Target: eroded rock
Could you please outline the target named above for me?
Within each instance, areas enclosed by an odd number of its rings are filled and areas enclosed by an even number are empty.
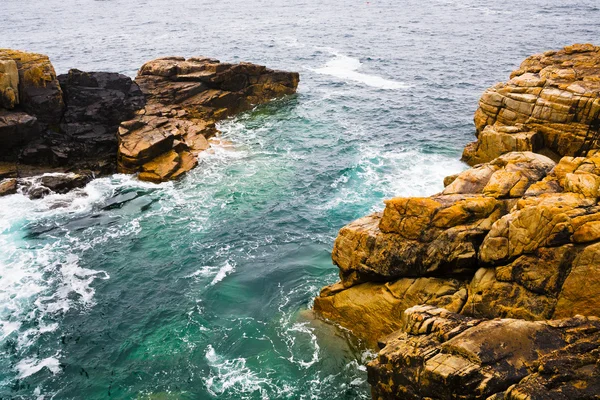
[[[295,93],[299,78],[297,73],[275,71],[265,67],[248,63],[230,64],[207,58],[166,57],[148,62],[139,71],[136,81],[145,96],[147,104],[138,117],[122,123],[119,132],[119,171],[127,173],[140,172],[139,179],[158,182],[177,178],[197,164],[197,155],[209,147],[208,139],[217,133],[215,122],[251,108],[255,105],[267,102],[274,98]]]
[[[548,322],[542,321],[535,322],[511,319],[479,320],[455,314],[443,309],[426,306],[416,306],[404,312],[402,329],[387,337],[377,359],[368,364],[368,379],[371,384],[373,399],[462,399],[587,398],[600,383],[600,378],[597,354],[600,343],[600,319],[593,317],[576,317],[569,319]],[[563,393],[564,397],[537,397],[538,394],[562,393],[561,387],[568,391]],[[559,368],[570,365],[579,366],[572,371]],[[589,357],[579,355],[586,350],[592,353]],[[536,393],[536,387],[542,389],[542,393]],[[518,397],[528,393],[533,397]]]
[[[589,44],[568,46],[561,50],[534,55],[526,59],[506,83],[500,83],[487,90],[481,97],[475,119],[478,141],[466,147],[462,158],[471,165],[490,161],[506,151],[542,151],[546,148],[560,156],[584,155],[590,150],[600,148],[600,68],[600,48]]]

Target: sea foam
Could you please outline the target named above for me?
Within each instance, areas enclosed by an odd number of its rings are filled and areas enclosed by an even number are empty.
[[[335,54],[335,58],[327,62],[323,67],[315,69],[312,71],[322,74],[333,76],[345,81],[351,81],[361,83],[365,85],[380,89],[391,90],[403,89],[408,87],[407,83],[387,79],[374,75],[367,74],[359,71],[362,65],[359,59],[340,54]]]

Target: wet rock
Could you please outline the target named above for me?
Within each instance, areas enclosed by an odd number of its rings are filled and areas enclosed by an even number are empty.
[[[215,122],[277,97],[294,93],[298,84],[298,74],[271,70],[265,67],[248,63],[230,64],[207,58],[195,58],[167,57],[148,62],[141,67],[136,80],[147,101],[145,108],[134,119],[122,123],[119,132],[119,147],[118,160],[120,172],[130,173],[139,172],[139,179],[157,182],[177,178],[197,164],[197,155],[209,147],[208,139],[216,134]]]
[[[83,171],[80,173],[48,173],[43,175],[30,178],[20,179],[19,182],[23,193],[32,199],[38,199],[43,197],[52,193],[63,194],[67,193],[72,190],[85,187],[94,177],[90,171]]]
[[[535,387],[542,387],[546,393],[560,393],[559,387],[571,389],[571,396],[559,398],[582,398],[578,394],[591,393],[590,388],[596,388],[599,382],[597,359],[592,360],[600,344],[600,322],[598,318],[580,316],[565,320],[532,322],[514,319],[481,320],[457,315],[446,310],[427,306],[417,306],[404,311],[402,329],[387,337],[377,359],[368,364],[368,379],[371,384],[374,399],[486,399],[530,398],[518,397],[518,393],[535,393]],[[584,369],[570,371],[557,368],[574,364]],[[594,352],[591,357],[579,357],[575,348],[582,354],[584,349]],[[550,396],[533,398],[558,398]]]
[[[0,180],[0,196],[8,195],[11,194],[15,194],[17,191],[17,180],[14,178],[10,178],[6,179]]]

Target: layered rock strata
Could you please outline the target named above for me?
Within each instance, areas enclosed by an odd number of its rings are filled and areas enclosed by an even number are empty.
[[[403,312],[402,328],[379,342],[382,348],[376,359],[368,364],[368,379],[372,386],[372,397],[377,400],[464,399],[512,400],[535,399],[597,399],[600,392],[600,319],[595,317],[577,317],[548,321],[527,321],[519,319],[475,319],[430,306],[416,306]]]
[[[529,57],[512,73],[508,82],[495,85],[482,94],[475,116],[475,124],[478,140],[465,148],[463,159],[471,165],[487,162],[506,152],[513,151],[543,151],[556,157],[565,156],[583,156],[590,150],[600,148],[600,47],[589,44],[576,44],[557,51],[549,51]]]
[[[217,60],[205,58],[192,58],[168,57],[149,62],[142,66],[136,80],[147,101],[145,108],[139,111],[136,118],[122,123],[119,132],[119,149],[118,154],[119,172],[128,173],[140,172],[139,179],[158,182],[179,177],[197,164],[197,155],[209,147],[208,139],[216,134],[215,122],[278,97],[295,93],[299,80],[298,74],[272,70],[262,66],[246,63],[234,64],[222,63]]]
[[[331,255],[340,272],[340,282],[324,288],[314,302],[314,310],[323,317],[349,329],[372,348],[380,341],[384,347],[368,370],[374,398],[486,399],[591,398],[598,394],[598,319],[600,308],[600,153],[596,139],[596,91],[600,76],[600,49],[590,45],[576,45],[527,59],[508,84],[498,85],[484,93],[475,120],[479,141],[465,150],[466,157],[477,165],[470,169],[445,179],[443,192],[426,198],[396,198],[385,201],[385,210],[359,219],[340,229]],[[536,95],[532,106],[513,119],[510,107],[520,107],[510,100],[516,92],[531,100]],[[569,117],[554,115],[554,104],[563,104],[576,90],[579,97],[570,104]],[[551,368],[574,367],[573,374]],[[495,112],[487,107],[494,97]],[[537,105],[547,107],[550,111],[537,111]],[[573,75],[562,71],[571,67]]]
[[[139,179],[157,182],[178,178],[197,164],[197,155],[209,147],[207,139],[216,134],[215,122],[277,97],[295,93],[299,79],[298,73],[275,71],[262,66],[248,63],[233,64],[223,63],[213,59],[169,57],[148,62],[141,68],[135,81],[121,74],[104,72],[85,72],[74,69],[63,75],[57,76],[47,56],[0,48],[0,179],[22,178],[47,172],[58,173],[74,172],[83,176],[116,173],[139,173]]]

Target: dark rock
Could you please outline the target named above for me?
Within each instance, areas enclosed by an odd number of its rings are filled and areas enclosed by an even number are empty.
[[[18,152],[18,146],[19,146],[39,136],[40,128],[36,117],[23,112],[18,112],[4,111],[0,110],[0,156],[5,159],[16,159]]]
[[[47,139],[46,142],[53,142],[52,151],[56,157],[57,162],[67,162],[93,160],[112,160],[112,164],[116,162],[117,142],[117,131],[120,123],[133,117],[136,111],[143,107],[145,102],[144,97],[139,88],[130,78],[117,73],[95,72],[88,73],[73,69],[67,74],[58,77],[65,94],[66,109],[60,124],[61,136]]]
[[[32,199],[38,199],[52,193],[64,194],[74,189],[81,188],[87,185],[94,177],[90,171],[83,171],[80,173],[53,173],[19,180],[23,193]]]

